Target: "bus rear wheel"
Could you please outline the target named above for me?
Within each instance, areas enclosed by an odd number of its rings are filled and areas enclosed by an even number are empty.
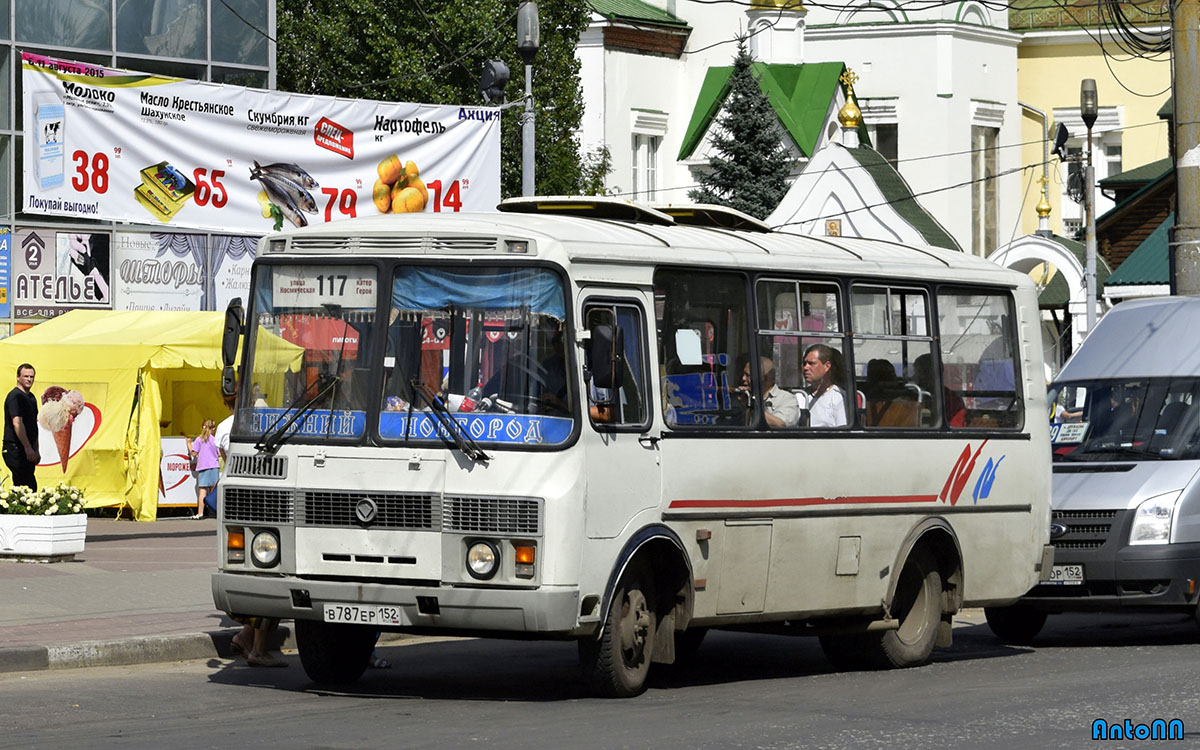
[[[852,656],[853,661],[884,669],[918,666],[927,661],[933,649],[941,619],[942,579],[934,557],[924,549],[913,550],[901,571],[891,606],[891,615],[900,622],[898,628],[877,633],[863,634],[858,642],[863,646],[862,653]]]
[[[376,633],[372,628],[356,625],[331,623],[309,620],[295,620],[296,640],[302,666],[310,679],[320,684],[349,684],[358,680],[367,667],[376,642]]]
[[[592,691],[601,697],[632,697],[644,691],[650,665],[657,625],[656,601],[653,580],[641,564],[626,569],[615,591],[599,639],[588,638],[579,642],[579,654],[585,677]]]
[[[1004,643],[1010,645],[1031,645],[1047,620],[1047,613],[1038,611],[1022,604],[1006,607],[985,607],[984,611],[986,620],[991,631]]]

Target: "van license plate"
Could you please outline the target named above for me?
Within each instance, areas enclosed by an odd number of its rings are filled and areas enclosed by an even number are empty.
[[[1084,581],[1082,565],[1054,565],[1051,570],[1050,579],[1045,583],[1056,585],[1081,585]]]
[[[326,604],[323,607],[324,622],[370,625],[401,625],[405,624],[400,607],[381,605]]]

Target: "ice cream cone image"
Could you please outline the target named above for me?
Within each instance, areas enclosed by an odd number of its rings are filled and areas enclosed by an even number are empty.
[[[73,425],[76,417],[84,409],[84,399],[78,391],[70,391],[57,386],[51,386],[43,392],[38,418],[39,424],[53,435],[62,471],[66,472],[69,460]]]

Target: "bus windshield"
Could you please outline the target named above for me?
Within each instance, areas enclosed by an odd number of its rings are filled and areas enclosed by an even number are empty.
[[[1051,406],[1051,439],[1055,461],[1102,461],[1150,458],[1155,460],[1200,458],[1200,379],[1192,377],[1061,382],[1053,385],[1048,395]]]
[[[554,445],[567,441],[575,429],[576,388],[570,381],[565,335],[565,297],[561,277],[548,269],[494,265],[396,266],[388,283],[378,284],[376,267],[316,263],[263,266],[256,278],[252,405],[239,411],[240,435],[269,435],[298,411],[305,411],[286,434],[304,442],[372,437],[383,443],[445,443],[449,438],[446,410],[463,433],[480,444]],[[281,368],[280,359],[295,358],[296,363]]]

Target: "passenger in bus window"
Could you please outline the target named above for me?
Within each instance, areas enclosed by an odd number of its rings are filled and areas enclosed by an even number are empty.
[[[800,407],[795,395],[777,387],[774,362],[768,357],[760,357],[760,365],[762,380],[760,393],[764,416],[768,426],[774,428],[794,427],[799,423]],[[749,361],[743,368],[742,384],[737,390],[744,395],[752,392],[752,378]]]
[[[840,352],[825,344],[815,344],[808,347],[803,360],[803,374],[811,391],[812,399],[810,406],[810,427],[830,427],[845,426],[847,422],[844,389],[838,384],[844,381],[844,369]]]

